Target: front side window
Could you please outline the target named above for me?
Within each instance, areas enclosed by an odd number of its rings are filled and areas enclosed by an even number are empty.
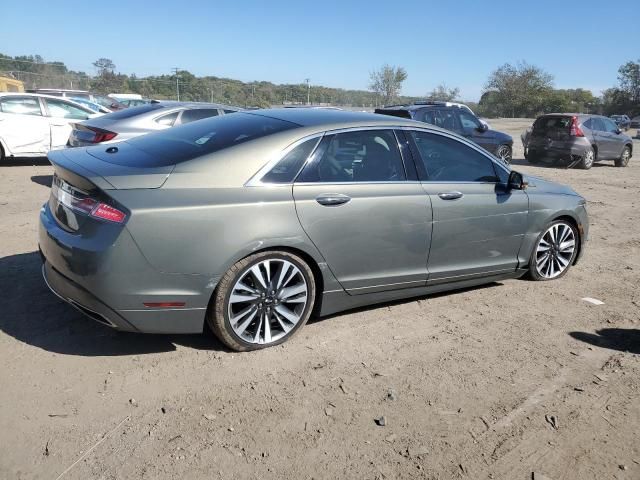
[[[605,131],[609,132],[610,133],[616,133],[618,129],[618,127],[614,122],[609,119],[605,118],[601,119],[604,123],[605,127]]]
[[[34,97],[6,97],[1,99],[0,100],[0,111],[6,113],[42,116],[40,105],[38,99]]]
[[[181,118],[181,123],[184,124],[210,117],[217,116],[219,112],[217,109],[207,109],[203,108],[201,109],[197,109],[187,110],[183,111]]]
[[[591,119],[591,127],[587,127],[593,129],[591,130],[602,131],[606,131],[604,123],[601,118],[599,118],[595,117]]]
[[[473,115],[465,111],[460,110],[459,114],[459,118],[462,125],[463,129],[468,130],[472,130],[481,128],[481,125],[478,119]]]
[[[319,138],[312,138],[301,143],[288,152],[261,180],[264,183],[274,183],[279,184],[292,182],[319,141]]]
[[[414,141],[423,164],[427,181],[440,182],[498,182],[493,163],[488,157],[459,141],[445,136],[426,132],[412,131],[411,135]]]
[[[46,101],[50,117],[81,120],[85,120],[89,118],[89,114],[82,109],[62,100],[46,99]]]
[[[323,153],[307,165],[300,179],[301,182],[329,183],[336,182],[361,182],[404,181],[406,177],[402,160],[393,130],[366,130],[342,133],[329,136],[323,142]]]

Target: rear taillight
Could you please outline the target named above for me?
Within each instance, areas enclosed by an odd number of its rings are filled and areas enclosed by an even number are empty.
[[[72,210],[93,216],[92,217],[117,223],[123,223],[126,218],[126,214],[116,208],[96,200],[88,196],[83,196],[87,193],[75,189],[62,180],[55,176],[52,185],[52,194],[58,201],[61,204]]]
[[[573,116],[571,120],[570,133],[571,136],[580,137],[584,137],[584,134],[579,125],[578,122],[577,116]]]
[[[126,214],[119,210],[113,207],[103,203],[101,203],[91,211],[91,216],[102,219],[117,223],[121,223],[125,220]]]
[[[117,136],[117,133],[95,127],[79,124],[73,126],[77,133],[76,135],[81,138],[82,141],[90,143],[100,143],[112,140]]]

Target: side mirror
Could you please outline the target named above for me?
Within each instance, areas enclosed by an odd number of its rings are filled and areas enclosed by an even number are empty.
[[[486,132],[488,129],[487,125],[483,123],[481,123],[480,126],[477,127],[477,130],[480,132]]]
[[[617,127],[615,131],[616,134],[621,134],[622,132],[621,128],[619,127]]]
[[[509,175],[508,179],[507,190],[525,190],[528,184],[521,173],[512,170]]]

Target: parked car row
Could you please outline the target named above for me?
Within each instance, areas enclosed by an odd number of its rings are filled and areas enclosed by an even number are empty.
[[[175,127],[105,145],[57,150],[48,154],[55,171],[50,198],[40,211],[39,241],[45,281],[54,293],[94,320],[119,330],[162,333],[201,333],[207,323],[223,343],[240,352],[272,346],[287,341],[306,324],[313,312],[325,315],[364,305],[417,296],[528,275],[533,281],[560,279],[580,257],[587,241],[589,224],[584,199],[568,187],[518,173],[472,140],[431,124],[393,116],[326,109],[284,109],[243,111],[229,115],[219,106],[215,116],[187,124],[184,116],[201,112],[183,105],[151,105],[136,107],[146,128],[166,116]],[[135,111],[131,109],[81,123],[85,126]]]
[[[375,113],[417,120],[455,132],[473,141],[494,155],[507,164],[511,161],[512,156],[513,138],[507,134],[490,129],[488,124],[477,117],[469,107],[459,103],[432,101],[419,101],[409,105],[396,105],[376,109]]]
[[[555,113],[543,115],[537,118],[532,127],[524,132],[521,137],[525,152],[525,157],[529,163],[537,163],[548,157],[570,168],[576,166],[583,169],[590,169],[595,162],[606,160],[613,161],[616,167],[626,167],[633,153],[633,143],[630,137],[622,133],[622,129],[609,118],[600,115]]]

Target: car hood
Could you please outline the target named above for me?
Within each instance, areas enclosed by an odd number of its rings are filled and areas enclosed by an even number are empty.
[[[493,130],[490,129],[485,132],[485,135],[490,138],[495,138],[499,143],[503,143],[512,144],[513,140],[511,136],[505,133],[499,131]]]
[[[545,180],[539,177],[524,175],[525,179],[528,183],[527,192],[533,194],[537,193],[570,195],[575,196],[580,196],[573,189],[566,185]]]

